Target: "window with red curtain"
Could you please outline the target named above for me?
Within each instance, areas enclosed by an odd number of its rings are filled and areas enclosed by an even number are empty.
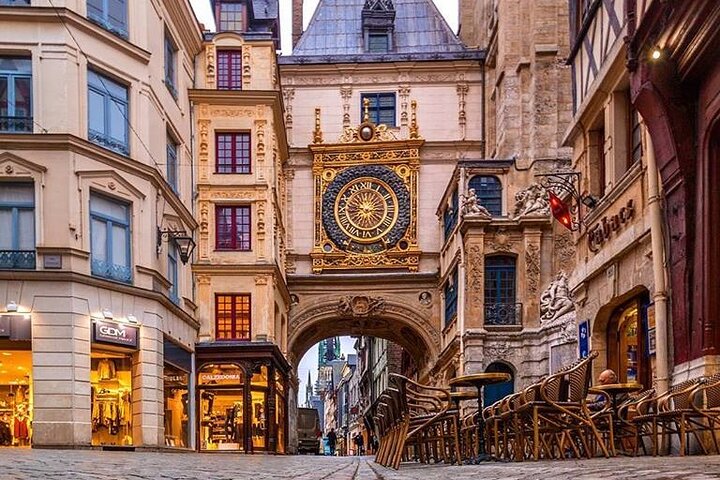
[[[251,317],[250,294],[216,294],[216,340],[250,340],[251,324]]]
[[[250,206],[216,206],[216,250],[251,251],[250,213]]]
[[[236,50],[218,50],[217,55],[218,74],[217,77],[217,88],[221,90],[240,90],[242,87],[242,56],[240,51]]]
[[[251,173],[250,156],[250,132],[236,132],[232,133],[216,133],[216,173],[221,174],[247,174]]]

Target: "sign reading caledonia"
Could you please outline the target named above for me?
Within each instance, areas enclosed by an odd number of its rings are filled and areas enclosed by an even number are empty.
[[[139,336],[139,327],[112,322],[97,320],[93,324],[93,337],[95,342],[137,349]]]
[[[588,231],[588,237],[589,249],[593,252],[599,251],[602,246],[613,234],[619,230],[634,217],[635,211],[634,199],[629,199],[625,207],[624,205],[617,214],[603,217],[599,222]]]

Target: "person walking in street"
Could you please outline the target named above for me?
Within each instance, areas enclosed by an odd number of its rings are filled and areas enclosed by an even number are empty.
[[[354,437],[353,440],[356,447],[355,449],[356,453],[357,457],[358,456],[364,455],[364,439],[361,433],[357,433]]]
[[[335,452],[337,439],[338,438],[333,427],[330,432],[327,434],[327,438],[328,446],[330,450],[330,454],[331,456],[335,456]]]

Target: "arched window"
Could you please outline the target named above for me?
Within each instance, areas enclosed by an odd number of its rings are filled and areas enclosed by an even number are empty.
[[[506,382],[484,386],[484,405],[488,406],[514,392],[514,374],[512,368],[503,362],[493,362],[485,370],[486,373],[506,373],[510,375],[510,381]]]
[[[520,325],[520,305],[516,303],[516,258],[511,256],[490,256],[485,258],[484,305],[485,325]]]
[[[494,176],[486,176],[476,175],[471,178],[469,182],[469,189],[474,189],[479,204],[486,208],[493,216],[502,216],[502,185],[499,179]]]

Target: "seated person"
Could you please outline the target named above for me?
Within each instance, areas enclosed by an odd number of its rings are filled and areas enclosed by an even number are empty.
[[[599,375],[598,380],[598,384],[605,385],[617,383],[617,376],[615,372],[611,369],[606,369]],[[588,408],[592,411],[599,411],[603,409],[608,401],[606,395],[602,394],[598,394],[592,402],[588,403]]]

